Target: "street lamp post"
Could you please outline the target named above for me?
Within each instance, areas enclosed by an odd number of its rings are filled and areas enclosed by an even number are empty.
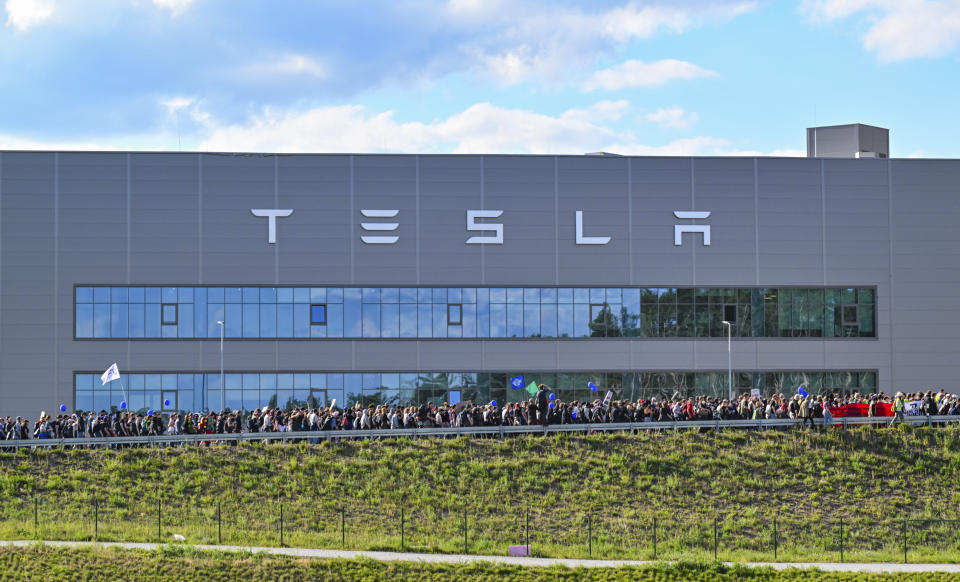
[[[224,347],[224,321],[219,321],[218,319],[217,323],[220,327],[220,412],[224,410],[224,357],[223,345]]]
[[[728,399],[732,404],[732,353],[731,349],[732,327],[732,322],[724,320],[722,323],[727,326],[728,330]]]

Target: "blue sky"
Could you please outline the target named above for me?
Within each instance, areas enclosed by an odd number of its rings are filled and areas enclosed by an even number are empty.
[[[804,155],[806,126],[860,122],[891,128],[891,154],[896,157],[960,157],[960,117],[956,114],[960,79],[960,0],[802,0],[798,2],[749,0],[619,1],[462,0],[393,2],[205,0],[0,0],[0,149],[104,149],[295,152],[534,153],[576,154],[600,150],[639,155]]]

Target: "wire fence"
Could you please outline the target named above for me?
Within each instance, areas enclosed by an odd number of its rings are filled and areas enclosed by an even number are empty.
[[[723,420],[581,424],[509,426],[490,426],[435,428],[280,432],[248,432],[217,434],[192,434],[124,437],[8,440],[0,441],[0,450],[22,448],[93,447],[144,446],[165,446],[179,444],[205,445],[215,442],[268,441],[315,443],[328,440],[350,439],[417,438],[472,436],[483,436],[501,438],[512,435],[526,434],[541,435],[564,433],[589,434],[607,432],[671,431],[698,429],[719,431],[728,429],[761,430],[801,428],[802,419],[757,419],[753,420]],[[823,419],[815,419],[815,426],[820,429],[827,428],[839,430],[863,425],[886,426],[901,424],[917,426],[933,426],[960,423],[960,415],[938,416],[908,416],[896,423],[893,417],[853,417],[835,418],[829,427],[824,427]]]
[[[499,511],[480,511],[463,504],[455,509],[439,510],[404,505],[350,510],[313,499],[244,504],[219,500],[193,504],[160,493],[155,499],[78,499],[68,494],[6,499],[2,504],[0,538],[88,541],[143,542],[172,542],[181,538],[187,543],[502,555],[512,546],[525,554],[542,557],[650,560],[866,562],[960,562],[960,519],[892,518],[881,520],[839,519],[811,519],[790,516],[712,517],[656,515],[626,515],[621,507],[599,514],[548,506],[530,509],[506,505]]]

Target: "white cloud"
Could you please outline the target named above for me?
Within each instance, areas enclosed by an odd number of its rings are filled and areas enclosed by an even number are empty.
[[[610,68],[598,71],[584,84],[584,90],[591,91],[599,89],[616,90],[625,88],[658,86],[677,79],[691,79],[717,76],[715,72],[707,70],[689,62],[671,59],[666,59],[649,63],[637,60],[630,60]]]
[[[776,150],[770,153],[732,149],[730,140],[709,136],[689,137],[658,145],[645,143],[618,123],[631,106],[625,101],[600,101],[583,108],[571,109],[556,115],[548,115],[528,110],[504,108],[488,103],[478,103],[452,115],[429,122],[404,122],[396,119],[393,111],[370,111],[360,105],[346,105],[300,110],[267,109],[241,123],[227,125],[219,122],[200,107],[203,102],[187,97],[174,97],[161,102],[171,116],[185,110],[193,122],[181,131],[183,116],[175,127],[169,118],[152,132],[99,138],[94,142],[63,142],[0,134],[0,150],[179,150],[182,142],[184,150],[238,152],[333,153],[351,152],[364,153],[553,154],[580,154],[593,151],[607,151],[625,155],[665,156],[720,155],[762,156],[767,155],[805,155],[804,151]]]
[[[175,97],[160,101],[161,105],[166,108],[168,113],[172,114],[193,104],[195,100],[193,98],[181,97]]]
[[[246,64],[232,70],[232,76],[247,81],[259,81],[284,77],[310,77],[321,80],[327,78],[329,73],[327,67],[318,60],[302,54],[282,54],[272,58]]]
[[[482,69],[486,75],[493,78],[503,85],[511,85],[522,81],[531,75],[531,73],[540,67],[536,57],[532,56],[529,47],[521,46],[502,54],[490,55],[479,55],[479,59],[482,64]]]
[[[915,58],[943,56],[955,50],[960,40],[960,0],[805,0],[803,10],[813,19],[823,22],[832,22],[863,13],[869,24],[861,39],[865,49],[876,53],[881,62],[901,61]]]
[[[478,103],[445,119],[425,123],[396,121],[392,111],[371,113],[362,107],[353,105],[318,108],[303,112],[282,112],[267,110],[241,125],[234,125],[217,129],[201,144],[201,149],[209,151],[353,152],[480,153],[579,153],[601,149],[601,145],[615,140],[618,136],[617,131],[588,120],[591,116],[590,110],[572,110],[555,117],[526,110],[501,108],[487,103]],[[601,105],[596,116],[610,118],[610,106]]]
[[[300,54],[292,54],[280,57],[275,62],[269,63],[263,63],[252,67],[258,69],[267,74],[292,75],[304,75],[324,79],[328,74],[325,66],[316,60]]]
[[[609,151],[624,155],[649,156],[680,156],[715,155],[723,148],[729,146],[729,140],[706,136],[678,139],[660,146],[652,146],[634,143],[613,144]]]
[[[177,16],[183,13],[195,0],[152,0],[154,5],[162,9],[168,10],[173,16]]]
[[[704,2],[670,3],[659,6],[630,2],[626,6],[612,10],[601,15],[599,19],[603,33],[618,42],[649,38],[660,32],[679,34],[708,22],[717,23],[727,21],[756,8],[758,2],[748,1],[732,2]]]
[[[446,6],[446,10],[452,15],[456,17],[471,18],[480,15],[492,13],[502,9],[505,0],[448,0]]]
[[[5,4],[5,8],[7,15],[7,25],[12,26],[22,32],[49,19],[53,13],[53,3],[48,0],[6,0]]]
[[[181,134],[181,127],[185,131],[190,131],[202,128],[207,129],[214,127],[214,120],[211,114],[201,107],[201,102],[195,98],[183,96],[159,100],[159,104],[166,110],[170,122],[172,122],[177,134]],[[191,121],[198,127],[191,127],[184,122]],[[186,116],[180,116],[181,111],[186,112]]]
[[[580,154],[591,151],[608,151],[626,155],[686,156],[691,155],[806,155],[802,150],[778,150],[768,153],[733,150],[728,139],[705,136],[680,139],[659,145],[644,144],[631,132],[623,129],[616,124],[629,107],[627,101],[601,101],[585,108],[568,110],[555,117],[527,110],[502,108],[488,103],[478,103],[448,117],[427,123],[397,121],[392,111],[372,112],[358,105],[318,108],[305,111],[266,110],[244,123],[212,128],[198,146],[203,151],[287,152],[294,153],[317,152],[477,153]]]
[[[458,48],[484,76],[491,77],[503,84],[513,84],[536,78],[554,82],[578,76],[599,58],[612,53],[616,48],[633,41],[649,39],[659,34],[681,34],[699,26],[725,22],[755,8],[757,2],[730,0],[689,0],[685,2],[627,2],[615,8],[589,11],[581,8],[533,1],[510,5],[508,10],[502,7],[495,10],[477,0],[451,0],[447,5],[446,15],[450,17],[451,28],[466,31],[465,39]]]
[[[91,2],[79,2],[75,0],[5,0],[4,7],[7,14],[6,24],[22,32],[48,21],[56,20],[58,25],[79,26],[89,29],[93,23],[113,22],[110,17],[116,16],[118,0],[111,2],[99,2],[93,6],[88,6]],[[181,14],[196,0],[152,0],[153,5],[168,12],[175,17]],[[125,0],[125,3],[137,7],[141,5],[139,0]]]
[[[36,139],[11,135],[0,134],[0,150],[7,150],[80,151],[107,150],[114,150],[119,148],[113,146],[95,142],[73,142],[57,140],[56,139],[50,140]]]
[[[561,118],[574,121],[594,122],[605,121],[615,121],[620,119],[629,107],[629,102],[625,100],[617,101],[600,101],[584,109],[571,109],[561,114]]]
[[[688,112],[679,107],[672,107],[670,108],[661,108],[656,111],[645,116],[646,121],[654,123],[666,128],[686,129],[692,127],[699,119],[697,112]]]
[[[817,20],[827,22],[848,17],[853,14],[869,7],[875,0],[804,0],[802,4],[802,9],[810,16]]]

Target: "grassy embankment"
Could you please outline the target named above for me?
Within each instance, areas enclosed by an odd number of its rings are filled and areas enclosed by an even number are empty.
[[[412,562],[378,562],[370,560],[321,560],[259,554],[203,551],[187,546],[167,546],[151,551],[110,548],[58,548],[34,546],[26,548],[0,548],[0,582],[13,581],[84,580],[88,582],[111,582],[124,581],[149,582],[166,580],[197,579],[207,582],[342,580],[370,581],[399,580],[414,582],[433,580],[457,580],[461,582],[489,582],[506,580],[528,582],[680,582],[940,582],[955,579],[955,575],[939,573],[872,574],[850,573],[828,573],[812,569],[776,571],[770,568],[727,567],[720,564],[697,563],[661,564],[645,567],[600,568],[526,567],[482,563],[468,564],[427,564]]]
[[[464,516],[467,524],[467,553],[505,554],[508,544],[522,544],[528,532],[536,556],[713,560],[715,527],[721,560],[774,560],[838,561],[842,518],[844,558],[849,561],[903,561],[904,519],[957,519],[960,505],[960,428],[915,429],[903,427],[810,433],[798,431],[744,431],[511,438],[503,441],[488,439],[354,441],[327,444],[259,445],[154,449],[31,451],[0,454],[0,538],[124,541],[169,541],[176,532],[191,542],[278,546],[283,512],[283,543],[290,546],[464,552]],[[960,562],[960,523],[910,521],[906,533],[910,561]],[[162,520],[158,539],[158,500]]]

